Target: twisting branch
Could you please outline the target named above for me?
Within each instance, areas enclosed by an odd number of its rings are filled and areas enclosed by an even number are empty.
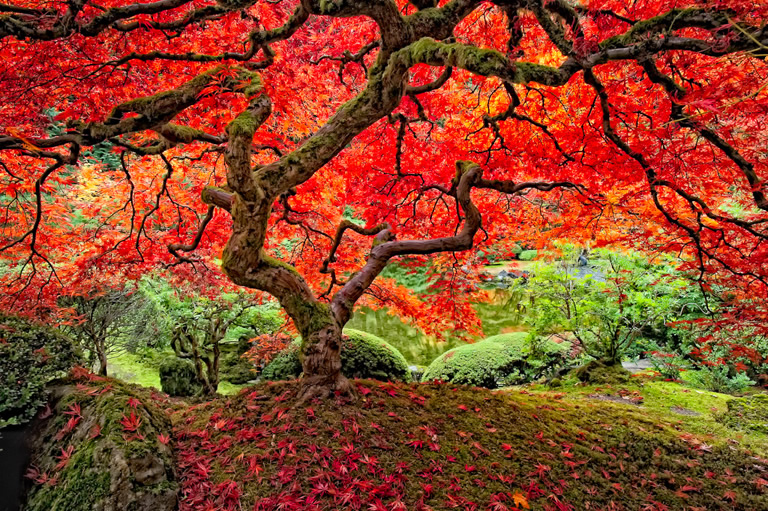
[[[184,244],[176,243],[168,245],[168,251],[180,262],[193,263],[193,260],[179,253],[180,252],[191,252],[197,249],[202,239],[205,229],[213,217],[215,208],[214,206],[209,206],[208,210],[199,227],[194,239],[191,244]]]
[[[438,186],[432,187],[454,197],[463,214],[463,225],[456,235],[425,240],[397,240],[389,227],[384,224],[366,232],[372,233],[378,230],[367,262],[363,268],[352,276],[349,280],[333,298],[331,307],[339,322],[344,324],[350,317],[355,303],[365,292],[385,267],[391,258],[404,255],[426,255],[441,252],[456,252],[470,249],[473,245],[474,236],[482,228],[482,218],[480,212],[471,200],[471,190],[478,187],[498,190],[503,193],[519,193],[524,190],[530,189],[549,190],[562,187],[580,188],[572,183],[544,183],[536,182],[515,184],[494,180],[483,180],[481,167],[473,162],[460,161],[456,163],[457,173],[449,189]]]

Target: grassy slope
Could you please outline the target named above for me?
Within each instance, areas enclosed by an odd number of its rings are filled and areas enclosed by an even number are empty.
[[[747,510],[768,509],[768,466],[765,461],[718,442],[703,441],[677,430],[681,425],[630,405],[614,404],[556,392],[498,392],[447,385],[396,385],[360,380],[357,404],[344,406],[336,402],[297,404],[295,382],[262,385],[246,389],[236,396],[176,410],[173,417],[179,472],[185,496],[180,510],[207,509],[330,509],[518,509],[526,500],[531,509],[551,510],[624,509],[736,509]],[[665,385],[644,387],[649,402],[664,395]],[[688,408],[700,405],[685,401]]]

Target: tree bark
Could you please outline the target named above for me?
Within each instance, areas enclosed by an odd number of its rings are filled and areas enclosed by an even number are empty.
[[[304,374],[300,396],[302,402],[315,398],[326,398],[336,393],[349,396],[353,395],[352,386],[341,371],[341,359],[342,325],[337,321],[330,312],[330,308],[320,306],[303,319],[307,326],[302,329],[302,337],[301,360]]]

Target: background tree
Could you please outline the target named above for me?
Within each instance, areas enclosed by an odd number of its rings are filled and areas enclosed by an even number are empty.
[[[585,268],[579,265],[573,254],[553,264],[542,264],[534,266],[528,279],[516,282],[515,286],[530,295],[529,321],[533,335],[544,336],[560,335],[576,340],[586,355],[610,365],[619,364],[630,349],[642,341],[665,342],[670,333],[667,326],[668,322],[685,318],[702,318],[706,311],[701,303],[691,303],[688,288],[697,289],[695,282],[682,274],[674,274],[673,267],[662,262],[649,262],[637,254],[625,255],[598,250],[594,255],[605,259],[592,259],[594,266]]]
[[[136,348],[137,340],[133,335],[136,328],[136,319],[148,304],[146,299],[141,293],[127,293],[123,291],[109,290],[98,294],[62,297],[59,302],[62,307],[69,308],[74,316],[62,327],[87,354],[92,367],[98,362],[98,375],[107,376],[109,358]]]
[[[200,274],[221,252],[221,267],[233,283],[275,295],[302,335],[305,398],[350,389],[340,372],[340,333],[357,303],[385,303],[429,330],[429,304],[450,315],[455,325],[469,331],[477,321],[461,288],[473,265],[465,251],[506,238],[532,239],[545,227],[548,237],[621,242],[680,254],[702,283],[720,282],[741,299],[767,295],[765,157],[768,5],[744,0],[590,0],[579,5],[568,0],[460,0],[407,3],[401,0],[303,0],[224,2],[185,0],[39,3],[22,0],[0,7],[3,68],[1,120],[3,219],[0,250],[17,265],[7,281],[6,307],[51,301],[62,287],[77,287],[89,275],[117,268],[134,278],[157,264],[178,264],[176,276],[217,282],[216,273]],[[378,275],[394,257],[435,258],[445,269],[441,294],[423,303]],[[121,157],[118,169],[87,160],[85,148],[110,142]],[[766,317],[765,300],[735,300],[741,316]],[[51,123],[63,122],[61,135],[50,135]],[[91,220],[85,224],[73,221],[75,214]]]

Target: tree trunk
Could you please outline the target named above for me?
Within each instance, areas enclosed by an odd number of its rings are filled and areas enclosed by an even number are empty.
[[[315,398],[325,398],[335,394],[353,396],[353,390],[350,383],[341,371],[341,358],[342,326],[335,320],[327,307],[317,306],[315,310],[302,320],[302,342],[301,355],[304,374],[301,383],[300,397],[302,402]]]
[[[108,364],[106,355],[102,352],[99,352],[98,356],[99,360],[99,368],[98,375],[106,377],[107,375],[107,370]]]
[[[99,366],[98,375],[107,377],[107,371],[108,361],[107,361],[105,341],[104,340],[95,342],[95,347],[97,355],[99,362]]]

